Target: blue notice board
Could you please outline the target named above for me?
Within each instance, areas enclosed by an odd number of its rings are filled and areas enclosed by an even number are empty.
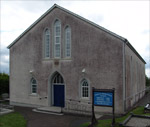
[[[99,106],[108,106],[112,107],[113,105],[113,92],[98,91],[97,91],[94,91],[94,96],[93,94],[94,98],[93,97],[94,101],[94,105]]]

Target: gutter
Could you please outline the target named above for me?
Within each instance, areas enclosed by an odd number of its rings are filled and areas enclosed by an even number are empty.
[[[126,111],[126,64],[125,51],[125,45],[127,41],[127,40],[126,38],[123,44],[123,109],[125,113]]]

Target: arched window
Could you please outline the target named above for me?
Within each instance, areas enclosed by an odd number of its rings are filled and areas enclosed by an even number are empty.
[[[63,84],[64,82],[63,78],[58,72],[54,75],[52,83],[55,84]]]
[[[71,30],[69,26],[68,25],[65,29],[65,57],[71,57]]]
[[[81,81],[81,98],[89,98],[90,91],[89,90],[89,85],[86,79],[85,79]]]
[[[61,24],[59,20],[56,20],[54,24],[54,57],[56,58],[60,58],[61,56]]]
[[[44,39],[45,45],[45,55],[44,53],[45,57],[45,58],[49,58],[50,56],[50,33],[49,29],[46,29],[45,32],[44,37],[45,35]]]
[[[31,94],[37,94],[37,82],[33,77],[31,80]]]

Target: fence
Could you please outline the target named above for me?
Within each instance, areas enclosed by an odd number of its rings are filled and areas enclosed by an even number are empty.
[[[85,102],[77,100],[71,99],[67,99],[65,103],[65,108],[63,108],[63,112],[72,113],[86,115],[91,115],[92,108],[92,104],[89,102]],[[145,93],[149,92],[150,95],[150,87],[145,88],[147,89],[141,91],[137,93],[132,95],[133,96],[129,96],[124,100],[127,109],[131,107],[142,98],[145,94]],[[130,101],[131,105],[129,107],[128,105],[128,101]],[[121,100],[122,102],[123,102],[123,100]]]
[[[92,108],[92,104],[89,102],[84,102],[76,100],[70,99],[66,101],[65,104],[65,108],[63,110],[64,112],[71,113],[79,114],[84,115],[91,115]]]
[[[139,102],[142,97],[144,97],[145,94],[150,94],[150,87],[145,88],[147,89],[142,90],[135,94],[133,94],[130,96],[126,97],[124,101],[126,106],[126,110],[130,109],[130,108],[138,102]],[[149,101],[150,101],[150,100],[149,99]]]

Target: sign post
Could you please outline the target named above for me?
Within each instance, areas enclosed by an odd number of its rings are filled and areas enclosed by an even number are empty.
[[[112,126],[116,125],[115,124],[115,99],[114,101],[115,95],[115,88],[112,89],[113,93],[113,108],[112,106],[113,110],[113,115]]]
[[[96,124],[97,122],[95,115],[94,108],[94,95],[92,98],[92,125]],[[92,96],[94,93],[94,87],[92,87]]]
[[[92,91],[92,97],[93,95],[92,100],[93,98],[92,103],[92,121],[90,126],[88,127],[92,127],[95,123],[96,125],[97,121],[95,117],[94,108],[94,106],[101,106],[108,107],[112,107],[112,112],[113,116],[112,121],[112,126],[116,125],[115,124],[115,102],[114,98],[115,98],[114,94],[115,92],[115,88],[111,89],[95,89],[93,86]]]

